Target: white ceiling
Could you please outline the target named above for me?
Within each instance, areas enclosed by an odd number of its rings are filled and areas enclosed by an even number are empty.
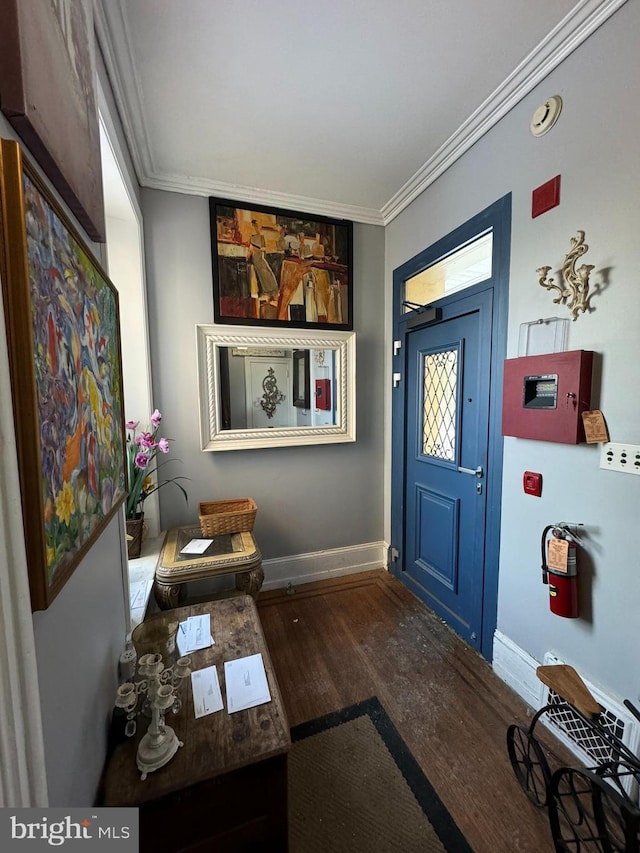
[[[97,31],[140,184],[163,189],[252,201],[366,222],[387,223],[397,214],[626,0],[373,0],[117,0],[94,0]]]

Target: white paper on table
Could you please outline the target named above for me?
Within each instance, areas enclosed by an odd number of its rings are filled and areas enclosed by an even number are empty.
[[[203,669],[192,672],[191,677],[195,717],[198,718],[215,712],[223,709],[224,705],[217,673],[216,665],[212,665]]]
[[[196,616],[188,617],[188,619],[180,623],[177,636],[177,641],[179,652],[183,656],[195,651],[209,647],[214,644],[214,640],[211,634],[210,619],[210,614],[203,614]]]
[[[269,702],[271,698],[263,662],[262,655],[258,654],[224,662],[228,713],[232,713]]]
[[[192,539],[180,551],[181,554],[200,554],[204,553],[213,541],[213,539]]]
[[[149,592],[152,581],[153,580],[149,579],[147,580],[135,581],[130,584],[130,609],[135,609],[146,605]]]

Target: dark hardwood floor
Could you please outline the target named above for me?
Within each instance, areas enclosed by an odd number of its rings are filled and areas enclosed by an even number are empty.
[[[527,706],[494,674],[489,664],[385,570],[379,570],[301,586],[291,593],[281,589],[261,593],[259,612],[291,726],[376,695],[476,853],[550,853],[553,849],[546,811],[536,809],[524,795],[514,776],[506,750],[506,728],[513,722],[528,723]]]

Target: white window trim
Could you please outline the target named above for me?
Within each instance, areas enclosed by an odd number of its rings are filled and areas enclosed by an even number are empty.
[[[28,579],[12,406],[2,405],[0,412],[0,559],[0,807],[46,807],[48,803],[45,758],[35,645]],[[12,399],[5,324],[0,291],[0,399],[7,401]]]

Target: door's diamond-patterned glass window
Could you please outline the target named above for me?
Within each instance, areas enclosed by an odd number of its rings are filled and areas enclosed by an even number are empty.
[[[456,411],[458,360],[458,351],[454,349],[429,354],[424,357],[423,430],[423,453],[439,459],[450,461],[455,460],[456,442]]]

